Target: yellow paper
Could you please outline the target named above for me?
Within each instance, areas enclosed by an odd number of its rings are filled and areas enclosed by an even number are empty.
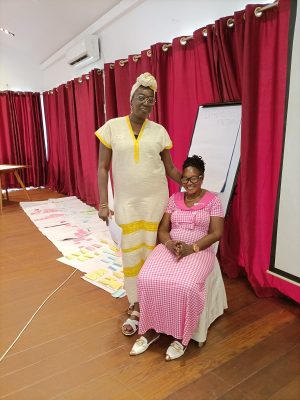
[[[79,261],[84,261],[88,260],[88,258],[84,256],[81,256],[76,259]]]
[[[113,274],[115,276],[118,278],[123,278],[124,276],[124,274],[123,273],[118,271],[114,271]]]

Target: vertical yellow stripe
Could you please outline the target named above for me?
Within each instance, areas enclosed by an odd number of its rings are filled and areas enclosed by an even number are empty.
[[[134,159],[137,164],[139,161],[139,142],[141,139],[143,132],[144,131],[147,119],[144,122],[142,126],[137,139],[136,138],[133,131],[129,117],[130,116],[126,116],[126,121],[131,135],[133,140],[134,146]]]

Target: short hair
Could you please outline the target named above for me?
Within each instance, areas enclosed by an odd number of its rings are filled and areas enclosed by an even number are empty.
[[[203,157],[196,155],[194,155],[190,157],[187,157],[183,164],[183,170],[188,167],[192,167],[196,168],[201,172],[199,173],[204,174],[205,170],[205,163],[202,158]]]

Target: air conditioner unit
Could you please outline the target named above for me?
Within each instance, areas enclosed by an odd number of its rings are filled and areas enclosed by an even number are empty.
[[[75,45],[67,51],[66,56],[66,60],[69,65],[75,67],[80,68],[93,62],[97,61],[100,57],[99,41],[97,36],[93,35],[89,35]]]

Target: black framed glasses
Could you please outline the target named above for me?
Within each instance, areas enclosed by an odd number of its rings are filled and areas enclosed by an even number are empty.
[[[180,179],[182,184],[187,184],[189,182],[193,183],[197,183],[199,180],[203,178],[203,175],[199,175],[201,176],[193,176],[189,178],[187,177],[181,177],[181,179]]]
[[[155,97],[151,96],[147,97],[145,95],[141,94],[139,95],[137,95],[136,98],[137,99],[139,103],[148,103],[150,105],[154,105],[156,101]]]

